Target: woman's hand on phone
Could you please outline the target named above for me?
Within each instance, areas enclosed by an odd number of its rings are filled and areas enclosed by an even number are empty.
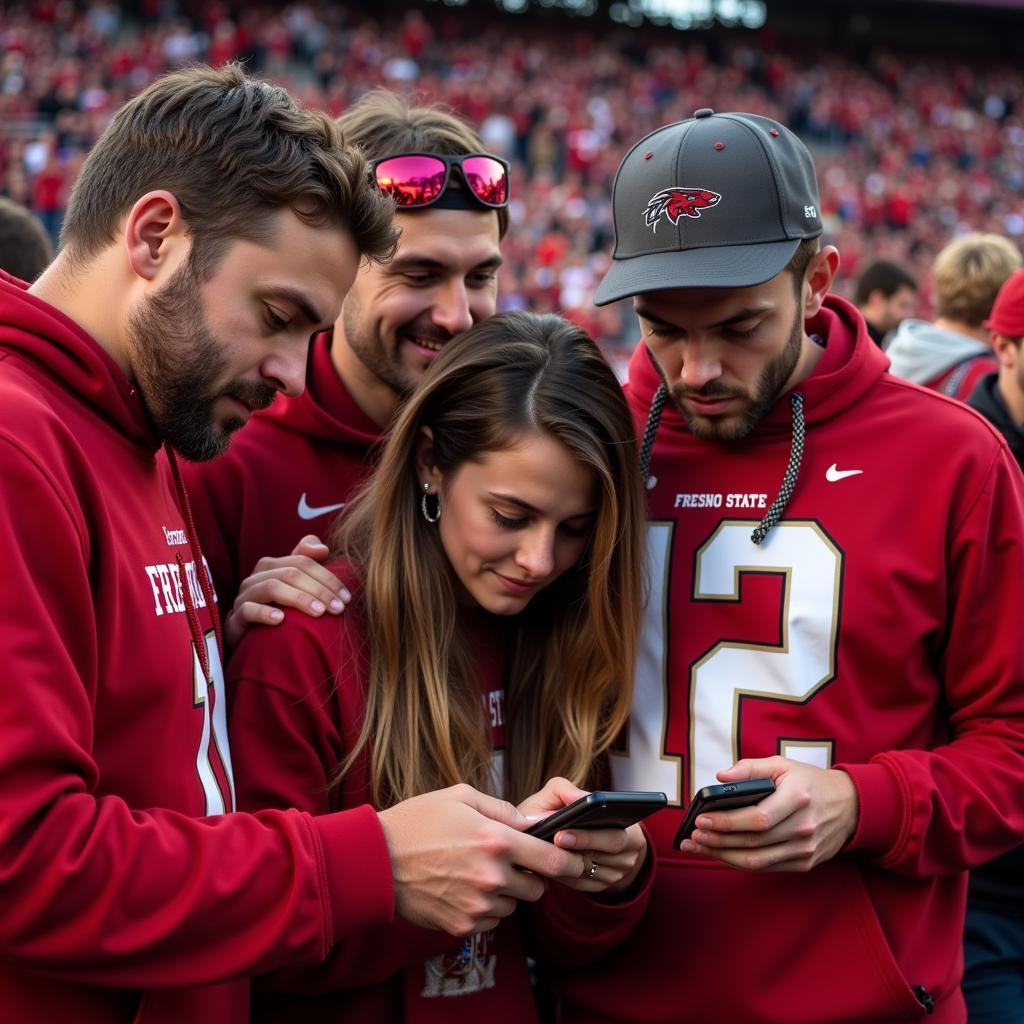
[[[581,855],[584,863],[583,873],[576,879],[558,878],[559,883],[578,891],[594,894],[616,894],[628,890],[638,876],[646,861],[648,850],[646,836],[639,823],[624,829],[613,828],[591,829],[565,829],[555,834],[554,845]],[[524,800],[517,808],[527,818],[541,818],[578,800],[587,793],[563,778],[550,779],[541,790]]]
[[[532,820],[538,820],[586,796],[588,791],[579,788],[566,779],[559,777],[552,777],[542,789],[523,800],[517,808],[522,815]]]
[[[625,829],[568,829],[558,833],[555,838],[556,846],[582,855],[585,865],[583,874],[577,879],[558,879],[560,883],[576,890],[594,894],[616,894],[625,892],[632,886],[646,862],[648,851],[646,836],[640,824],[635,824]]]

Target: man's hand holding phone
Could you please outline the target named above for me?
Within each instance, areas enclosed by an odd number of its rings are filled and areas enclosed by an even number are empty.
[[[646,816],[664,803],[664,794],[651,795],[661,797],[661,804],[652,799],[649,806],[640,806],[639,801],[631,814],[624,803],[613,809],[603,800],[587,802],[587,798],[601,795],[588,794],[563,778],[553,778],[538,792],[519,805],[520,812],[530,818],[542,817],[528,832],[551,840],[562,849],[570,850],[582,856],[584,863],[583,873],[576,879],[559,878],[560,883],[570,888],[591,894],[624,892],[633,884],[645,864],[648,854],[647,839],[639,824],[633,824],[626,827],[593,827],[602,818],[612,820]],[[565,813],[565,826],[550,835],[544,819]],[[621,794],[607,794],[611,798]]]
[[[688,837],[676,836],[680,850],[715,859],[739,868],[756,871],[805,871],[834,856],[856,830],[859,812],[857,792],[850,777],[843,771],[824,769],[777,756],[763,759],[744,759],[716,775],[721,783],[731,784],[762,778],[771,779],[776,790],[755,805],[729,810],[699,813],[694,821],[695,831]]]
[[[529,822],[512,805],[462,784],[413,797],[377,813],[391,858],[397,914],[422,927],[441,929],[458,938],[493,929],[501,919],[513,913],[518,901],[536,901],[543,895],[548,878],[576,879],[587,868],[582,857],[568,849],[559,849],[523,833]]]

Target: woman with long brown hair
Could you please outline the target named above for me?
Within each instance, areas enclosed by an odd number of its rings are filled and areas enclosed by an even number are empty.
[[[241,806],[296,806],[316,814],[368,802],[377,808],[461,782],[519,803],[524,814],[540,815],[570,801],[599,778],[601,762],[627,720],[641,608],[644,506],[633,425],[613,372],[586,333],[558,317],[511,313],[481,322],[443,349],[392,427],[375,474],[344,515],[335,538],[336,568],[355,598],[341,620],[293,615],[275,629],[250,629],[231,663],[232,743]],[[534,1012],[519,930],[514,919],[451,950],[452,940],[400,923],[351,939],[318,968],[274,976],[254,998],[255,1018],[321,1019],[529,1021]],[[552,930],[574,935],[573,907],[579,905],[591,930],[607,929],[593,941],[611,945],[642,908],[635,889],[648,855],[642,829],[561,832],[559,842],[587,855],[585,876],[566,885],[586,895],[547,893],[535,912],[550,946]],[[292,992],[328,992],[299,1011]]]

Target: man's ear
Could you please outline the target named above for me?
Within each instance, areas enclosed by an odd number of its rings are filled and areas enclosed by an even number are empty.
[[[440,487],[443,479],[443,475],[436,465],[433,433],[429,426],[421,426],[417,434],[415,461],[418,484],[422,488],[424,484],[429,484],[431,493],[436,492]]]
[[[803,282],[804,314],[805,320],[815,316],[820,310],[825,296],[829,291],[839,267],[840,261],[839,252],[835,246],[826,245],[813,255],[806,269]]]
[[[990,334],[991,346],[1001,368],[1011,369],[1015,368],[1021,356],[1020,343],[1008,337],[993,331]]]
[[[125,221],[123,236],[129,263],[136,275],[148,282],[162,276],[167,277],[176,269],[189,250],[191,242],[180,206],[175,196],[167,190],[155,190],[145,194],[135,202]]]

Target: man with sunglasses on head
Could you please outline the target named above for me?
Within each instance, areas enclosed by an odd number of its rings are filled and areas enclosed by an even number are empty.
[[[366,806],[314,818],[294,810],[235,812],[237,770],[227,737],[220,619],[178,471],[179,458],[212,459],[258,408],[301,392],[310,335],[335,321],[362,258],[386,259],[395,243],[390,205],[369,185],[366,165],[326,115],[302,110],[284,90],[249,78],[231,65],[183,68],[152,83],[117,112],[85,161],[70,198],[58,256],[32,285],[0,271],[0,639],[0,1013],[5,1022],[93,1024],[242,1024],[249,1019],[247,977],[283,966],[315,964],[353,935],[401,918],[463,935],[489,929],[521,899],[538,900],[545,891],[539,873],[579,878],[585,858],[521,833],[528,821],[506,804],[463,786],[415,797],[378,812]]]
[[[624,159],[612,187],[616,248],[597,301],[631,299],[643,339],[630,362],[628,393],[638,426],[649,504],[650,594],[629,722],[610,768],[615,789],[664,790],[671,804],[646,824],[659,860],[647,913],[630,938],[611,955],[559,977],[562,1023],[715,1021],[772,1024],[966,1020],[960,982],[967,869],[1019,843],[1024,827],[1024,653],[1018,620],[1024,601],[1024,484],[1004,442],[988,424],[958,403],[893,376],[854,305],[830,293],[840,254],[820,239],[823,228],[812,156],[790,130],[763,116],[703,109],[640,140]],[[702,788],[768,777],[775,790],[755,806],[706,811],[679,835],[685,807]],[[553,950],[580,965],[579,950]]]
[[[362,265],[333,330],[314,338],[307,367],[307,389],[301,397],[279,400],[271,409],[258,413],[224,456],[211,463],[183,466],[203,547],[209,561],[222,607],[245,613],[246,619],[274,624],[283,618],[282,606],[294,606],[314,615],[341,612],[348,595],[339,582],[319,564],[328,551],[318,538],[327,537],[333,520],[372,466],[373,448],[399,407],[445,343],[496,310],[499,245],[508,225],[508,163],[482,151],[480,138],[467,124],[438,106],[413,106],[398,94],[375,89],[338,118],[346,141],[363,149],[379,188],[396,202],[395,223],[402,233],[392,262]]]

